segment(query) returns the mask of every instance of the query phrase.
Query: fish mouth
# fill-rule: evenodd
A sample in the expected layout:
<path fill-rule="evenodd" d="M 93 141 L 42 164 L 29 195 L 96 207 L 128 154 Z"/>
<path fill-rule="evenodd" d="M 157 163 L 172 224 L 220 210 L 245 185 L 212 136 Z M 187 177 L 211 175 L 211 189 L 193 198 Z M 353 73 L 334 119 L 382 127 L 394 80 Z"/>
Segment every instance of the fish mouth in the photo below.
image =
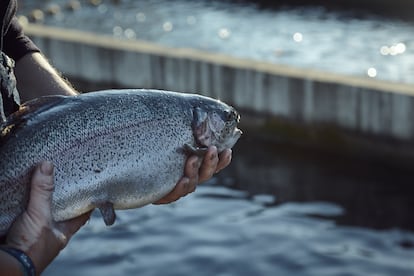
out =
<path fill-rule="evenodd" d="M 238 128 L 235 126 L 233 130 L 230 135 L 229 135 L 222 140 L 225 140 L 221 142 L 217 147 L 218 151 L 220 152 L 225 149 L 228 148 L 232 148 L 237 142 L 241 136 L 243 132 Z"/>
<path fill-rule="evenodd" d="M 229 136 L 230 138 L 235 140 L 234 144 L 235 143 L 236 143 L 243 133 L 237 126 L 237 125 L 240 121 L 240 114 L 233 108 L 231 108 L 231 109 L 228 113 L 227 123 L 233 126 L 233 130 L 230 132 Z"/>
<path fill-rule="evenodd" d="M 237 138 L 238 139 L 240 138 L 243 133 L 242 130 L 238 129 L 240 128 L 235 127 L 235 129 L 233 131 L 233 137 Z"/>

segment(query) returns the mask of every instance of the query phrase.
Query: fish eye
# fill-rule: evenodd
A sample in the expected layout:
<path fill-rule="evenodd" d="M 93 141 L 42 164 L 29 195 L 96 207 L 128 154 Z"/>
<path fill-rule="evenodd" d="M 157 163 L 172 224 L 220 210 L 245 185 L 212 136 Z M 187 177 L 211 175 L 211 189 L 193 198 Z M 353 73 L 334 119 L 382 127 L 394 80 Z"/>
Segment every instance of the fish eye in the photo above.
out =
<path fill-rule="evenodd" d="M 239 122 L 240 118 L 240 116 L 238 112 L 234 109 L 229 109 L 231 110 L 227 110 L 227 112 L 226 117 L 227 121 L 234 121 Z"/>
<path fill-rule="evenodd" d="M 229 121 L 234 120 L 235 116 L 235 111 L 233 110 L 226 110 L 226 120 Z"/>

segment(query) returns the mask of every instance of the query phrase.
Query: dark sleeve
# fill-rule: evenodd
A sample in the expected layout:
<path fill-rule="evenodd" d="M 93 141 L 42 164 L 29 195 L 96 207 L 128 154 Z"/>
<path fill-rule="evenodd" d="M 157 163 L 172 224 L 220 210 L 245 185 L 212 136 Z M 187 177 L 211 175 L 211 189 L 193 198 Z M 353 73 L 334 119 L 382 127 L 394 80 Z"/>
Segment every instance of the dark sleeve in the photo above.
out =
<path fill-rule="evenodd" d="M 23 30 L 16 17 L 14 17 L 8 30 L 4 38 L 3 46 L 4 48 L 4 52 L 15 61 L 19 60 L 20 58 L 29 53 L 36 52 L 40 52 L 39 48 L 23 33 Z"/>

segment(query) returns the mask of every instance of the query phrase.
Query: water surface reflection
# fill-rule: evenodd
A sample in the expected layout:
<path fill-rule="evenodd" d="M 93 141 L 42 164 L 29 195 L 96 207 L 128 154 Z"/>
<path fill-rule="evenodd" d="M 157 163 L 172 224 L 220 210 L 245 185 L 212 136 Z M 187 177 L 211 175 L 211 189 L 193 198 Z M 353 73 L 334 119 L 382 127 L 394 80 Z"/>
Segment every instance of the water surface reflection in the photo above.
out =
<path fill-rule="evenodd" d="M 240 141 L 235 151 L 235 156 L 232 167 L 223 173 L 235 179 L 228 184 L 232 187 L 248 191 L 253 194 L 273 194 L 276 199 L 275 204 L 280 204 L 286 202 L 333 202 L 344 208 L 344 213 L 336 217 L 336 222 L 340 224 L 353 225 L 376 228 L 388 228 L 399 227 L 414 230 L 414 218 L 411 213 L 409 206 L 414 206 L 414 171 L 388 164 L 386 160 L 376 160 L 323 153 L 307 149 L 294 148 L 281 144 L 254 140 L 247 138 Z"/>
<path fill-rule="evenodd" d="M 413 73 L 414 40 L 412 36 L 413 21 L 381 16 L 373 12 L 363 12 L 352 9 L 330 9 L 325 6 L 300 6 L 272 5 L 263 7 L 252 1 L 236 1 L 200 0 L 196 1 L 172 0 L 143 1 L 139 0 L 109 1 L 99 1 L 92 5 L 82 2 L 81 7 L 73 9 L 64 8 L 69 0 L 53 0 L 53 7 L 62 6 L 59 12 L 49 13 L 51 1 L 27 0 L 21 2 L 19 12 L 30 20 L 47 25 L 90 31 L 129 40 L 134 39 L 145 40 L 172 47 L 200 49 L 204 51 L 221 53 L 232 56 L 319 70 L 399 82 L 414 83 Z M 327 5 L 342 1 L 319 1 Z M 274 4 L 281 1 L 270 1 Z"/>

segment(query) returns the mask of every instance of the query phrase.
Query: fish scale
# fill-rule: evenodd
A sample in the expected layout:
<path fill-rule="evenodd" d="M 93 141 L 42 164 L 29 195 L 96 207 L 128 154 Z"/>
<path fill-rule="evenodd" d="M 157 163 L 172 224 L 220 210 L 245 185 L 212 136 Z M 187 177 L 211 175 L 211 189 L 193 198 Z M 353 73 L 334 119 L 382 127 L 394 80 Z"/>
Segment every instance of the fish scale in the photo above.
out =
<path fill-rule="evenodd" d="M 242 133 L 237 128 L 239 116 L 233 108 L 219 101 L 198 95 L 155 90 L 138 90 L 124 89 L 93 92 L 73 97 L 54 96 L 37 99 L 22 106 L 19 111 L 9 117 L 6 124 L 2 126 L 0 142 L 0 199 L 0 236 L 6 233 L 13 221 L 27 206 L 29 191 L 28 185 L 33 168 L 42 160 L 49 160 L 55 164 L 55 188 L 52 199 L 52 215 L 57 222 L 78 216 L 95 208 L 100 208 L 106 224 L 112 224 L 114 220 L 113 209 L 125 209 L 136 208 L 158 200 L 171 191 L 183 174 L 187 154 L 183 148 L 201 149 L 211 145 L 216 145 L 219 151 L 233 146 Z M 211 125 L 223 125 L 223 129 L 209 129 Z M 199 135 L 209 138 L 209 142 L 199 139 Z"/>

